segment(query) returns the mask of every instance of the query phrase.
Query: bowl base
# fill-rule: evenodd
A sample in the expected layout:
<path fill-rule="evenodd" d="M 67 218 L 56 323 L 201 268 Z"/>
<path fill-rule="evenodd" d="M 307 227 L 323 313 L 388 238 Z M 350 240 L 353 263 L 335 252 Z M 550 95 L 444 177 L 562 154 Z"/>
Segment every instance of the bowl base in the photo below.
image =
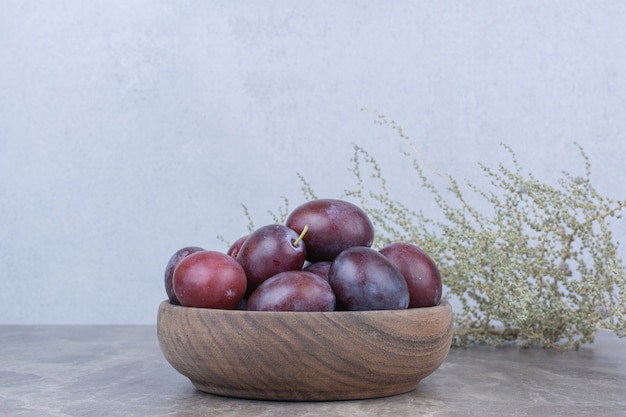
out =
<path fill-rule="evenodd" d="M 195 388 L 205 393 L 226 397 L 256 400 L 307 402 L 358 400 L 379 398 L 393 396 L 403 394 L 414 390 L 417 386 L 416 384 L 388 387 L 384 389 L 363 391 L 321 391 L 317 392 L 313 391 L 281 391 L 240 389 L 229 387 L 222 387 L 191 381 Z"/>

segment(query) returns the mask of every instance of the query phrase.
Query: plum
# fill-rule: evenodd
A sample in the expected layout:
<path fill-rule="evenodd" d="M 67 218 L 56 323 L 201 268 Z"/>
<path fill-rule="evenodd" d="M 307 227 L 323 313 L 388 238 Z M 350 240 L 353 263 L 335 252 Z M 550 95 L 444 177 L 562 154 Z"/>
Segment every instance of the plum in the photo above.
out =
<path fill-rule="evenodd" d="M 389 259 L 400 271 L 404 277 L 408 286 L 410 297 L 409 308 L 428 307 L 439 305 L 442 295 L 442 281 L 439 269 L 433 259 L 422 249 L 412 244 L 405 242 L 394 242 L 381 249 L 379 252 Z"/>
<path fill-rule="evenodd" d="M 336 303 L 335 294 L 327 281 L 315 274 L 304 271 L 284 271 L 264 281 L 250 296 L 247 303 L 247 310 L 254 311 L 303 311 L 307 312 L 322 311 L 334 311 Z"/>
<path fill-rule="evenodd" d="M 329 269 L 329 282 L 336 296 L 338 308 L 349 310 L 383 310 L 404 309 L 408 307 L 410 298 L 407 284 L 402 274 L 392 262 L 376 250 L 368 247 L 355 246 L 342 251 L 335 259 Z"/>
<path fill-rule="evenodd" d="M 196 252 L 203 251 L 203 248 L 192 246 L 184 247 L 176 251 L 170 258 L 166 266 L 164 276 L 164 281 L 166 292 L 168 296 L 170 303 L 177 305 L 181 305 L 175 294 L 173 290 L 173 286 L 172 284 L 174 271 L 182 259 Z"/>
<path fill-rule="evenodd" d="M 244 235 L 239 238 L 233 243 L 231 244 L 226 253 L 234 258 L 236 258 L 239 251 L 241 247 L 245 241 L 247 239 L 248 235 Z"/>
<path fill-rule="evenodd" d="M 246 275 L 240 264 L 230 256 L 221 252 L 205 250 L 194 253 L 182 259 L 174 271 L 173 280 L 173 289 L 177 298 L 182 306 L 202 308 L 235 309 L 244 297 L 247 285 Z"/>
<path fill-rule="evenodd" d="M 371 247 L 374 237 L 374 227 L 366 213 L 359 207 L 349 202 L 336 199 L 316 199 L 302 204 L 294 209 L 288 216 L 285 225 L 300 234 L 308 224 L 308 231 L 303 239 L 307 248 L 307 260 L 311 262 L 326 261 L 331 261 L 342 251 L 353 246 L 360 246 Z"/>
<path fill-rule="evenodd" d="M 318 261 L 320 262 L 311 263 L 305 266 L 303 269 L 305 271 L 314 273 L 319 276 L 328 281 L 328 272 L 332 263 L 333 262 L 327 261 Z"/>
<path fill-rule="evenodd" d="M 258 287 L 262 282 L 278 273 L 290 270 L 301 270 L 304 264 L 306 255 L 306 245 L 295 231 L 283 225 L 272 224 L 260 227 L 251 233 L 238 251 L 236 259 L 244 269 L 248 282 L 248 295 Z"/>

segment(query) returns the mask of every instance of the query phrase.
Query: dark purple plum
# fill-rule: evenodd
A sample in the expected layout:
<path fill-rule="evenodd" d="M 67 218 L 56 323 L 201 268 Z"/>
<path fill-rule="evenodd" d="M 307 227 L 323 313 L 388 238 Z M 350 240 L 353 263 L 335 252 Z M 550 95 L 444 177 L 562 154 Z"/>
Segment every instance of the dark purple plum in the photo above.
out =
<path fill-rule="evenodd" d="M 286 311 L 315 312 L 334 311 L 336 304 L 336 297 L 328 282 L 317 275 L 307 271 L 286 271 L 277 274 L 263 282 L 250 296 L 247 303 L 247 311 Z"/>
<path fill-rule="evenodd" d="M 175 269 L 173 279 L 173 288 L 176 296 L 182 306 L 202 308 L 229 309 L 235 309 L 239 304 L 245 295 L 247 284 L 245 273 L 240 264 L 230 256 L 224 253 L 215 251 L 200 251 L 183 258 Z"/>
<path fill-rule="evenodd" d="M 432 258 L 422 249 L 414 245 L 404 242 L 396 242 L 388 245 L 380 250 L 380 253 L 389 259 L 400 271 L 404 277 L 408 286 L 410 297 L 409 308 L 428 307 L 439 305 L 442 295 L 442 281 L 438 267 Z"/>
<path fill-rule="evenodd" d="M 327 261 L 318 261 L 320 262 L 311 263 L 305 266 L 302 270 L 314 273 L 322 278 L 328 282 L 328 272 L 332 263 L 333 262 Z"/>
<path fill-rule="evenodd" d="M 236 258 L 239 251 L 241 247 L 245 241 L 247 239 L 248 235 L 244 235 L 239 238 L 232 244 L 231 244 L 226 253 L 234 258 Z"/>
<path fill-rule="evenodd" d="M 177 305 L 181 305 L 175 294 L 173 290 L 173 286 L 172 284 L 174 271 L 182 259 L 193 253 L 205 250 L 203 248 L 190 246 L 191 247 L 185 247 L 178 250 L 171 256 L 166 266 L 164 276 L 164 280 L 166 292 L 168 296 L 170 303 Z"/>
<path fill-rule="evenodd" d="M 306 259 L 306 245 L 295 231 L 283 225 L 273 224 L 260 227 L 251 233 L 240 248 L 236 258 L 245 271 L 248 281 L 248 295 L 258 287 L 262 282 L 278 273 L 291 270 L 301 270 Z"/>
<path fill-rule="evenodd" d="M 244 296 L 235 309 L 238 310 L 246 310 L 247 308 L 247 304 L 248 298 Z"/>
<path fill-rule="evenodd" d="M 354 246 L 345 250 L 336 257 L 329 270 L 329 282 L 337 298 L 337 307 L 346 310 L 383 310 L 404 309 L 408 307 L 410 298 L 407 284 L 402 274 L 391 261 L 374 249 L 367 247 Z"/>
<path fill-rule="evenodd" d="M 342 251 L 353 246 L 360 246 L 371 247 L 374 237 L 374 227 L 366 213 L 359 207 L 349 202 L 335 199 L 317 199 L 305 203 L 295 208 L 286 219 L 286 226 L 301 234 L 306 224 L 309 230 L 304 237 L 304 241 L 307 247 L 307 260 L 311 262 L 326 261 L 332 261 Z"/>

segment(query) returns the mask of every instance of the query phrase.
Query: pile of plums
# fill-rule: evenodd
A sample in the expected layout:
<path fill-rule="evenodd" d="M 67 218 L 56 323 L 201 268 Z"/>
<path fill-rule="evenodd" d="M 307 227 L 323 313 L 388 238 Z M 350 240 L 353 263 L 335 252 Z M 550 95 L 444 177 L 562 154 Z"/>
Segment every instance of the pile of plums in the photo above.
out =
<path fill-rule="evenodd" d="M 392 243 L 379 250 L 373 249 L 374 227 L 366 213 L 359 207 L 347 201 L 335 199 L 316 199 L 300 205 L 289 214 L 284 224 L 265 225 L 236 240 L 226 252 L 206 250 L 199 247 L 185 247 L 174 253 L 167 264 L 165 271 L 165 286 L 170 303 L 188 307 L 230 309 L 244 309 L 254 311 L 322 311 L 345 310 L 385 310 L 436 306 L 441 302 L 442 283 L 438 267 L 429 255 L 417 246 L 403 242 Z"/>

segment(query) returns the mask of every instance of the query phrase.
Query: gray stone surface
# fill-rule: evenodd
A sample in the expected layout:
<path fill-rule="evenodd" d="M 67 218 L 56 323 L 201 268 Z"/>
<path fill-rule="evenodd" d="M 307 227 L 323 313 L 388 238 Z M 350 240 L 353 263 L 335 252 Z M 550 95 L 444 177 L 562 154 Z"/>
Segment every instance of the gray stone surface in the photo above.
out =
<path fill-rule="evenodd" d="M 71 416 L 236 416 L 240 417 L 325 416 L 626 416 L 626 342 L 609 333 L 600 333 L 595 343 L 570 352 L 535 349 L 477 347 L 452 349 L 443 366 L 419 384 L 416 390 L 406 394 L 380 399 L 354 401 L 309 403 L 256 401 L 219 397 L 197 391 L 188 380 L 170 367 L 160 352 L 154 326 L 0 326 L 0 415 L 20 417 Z"/>

